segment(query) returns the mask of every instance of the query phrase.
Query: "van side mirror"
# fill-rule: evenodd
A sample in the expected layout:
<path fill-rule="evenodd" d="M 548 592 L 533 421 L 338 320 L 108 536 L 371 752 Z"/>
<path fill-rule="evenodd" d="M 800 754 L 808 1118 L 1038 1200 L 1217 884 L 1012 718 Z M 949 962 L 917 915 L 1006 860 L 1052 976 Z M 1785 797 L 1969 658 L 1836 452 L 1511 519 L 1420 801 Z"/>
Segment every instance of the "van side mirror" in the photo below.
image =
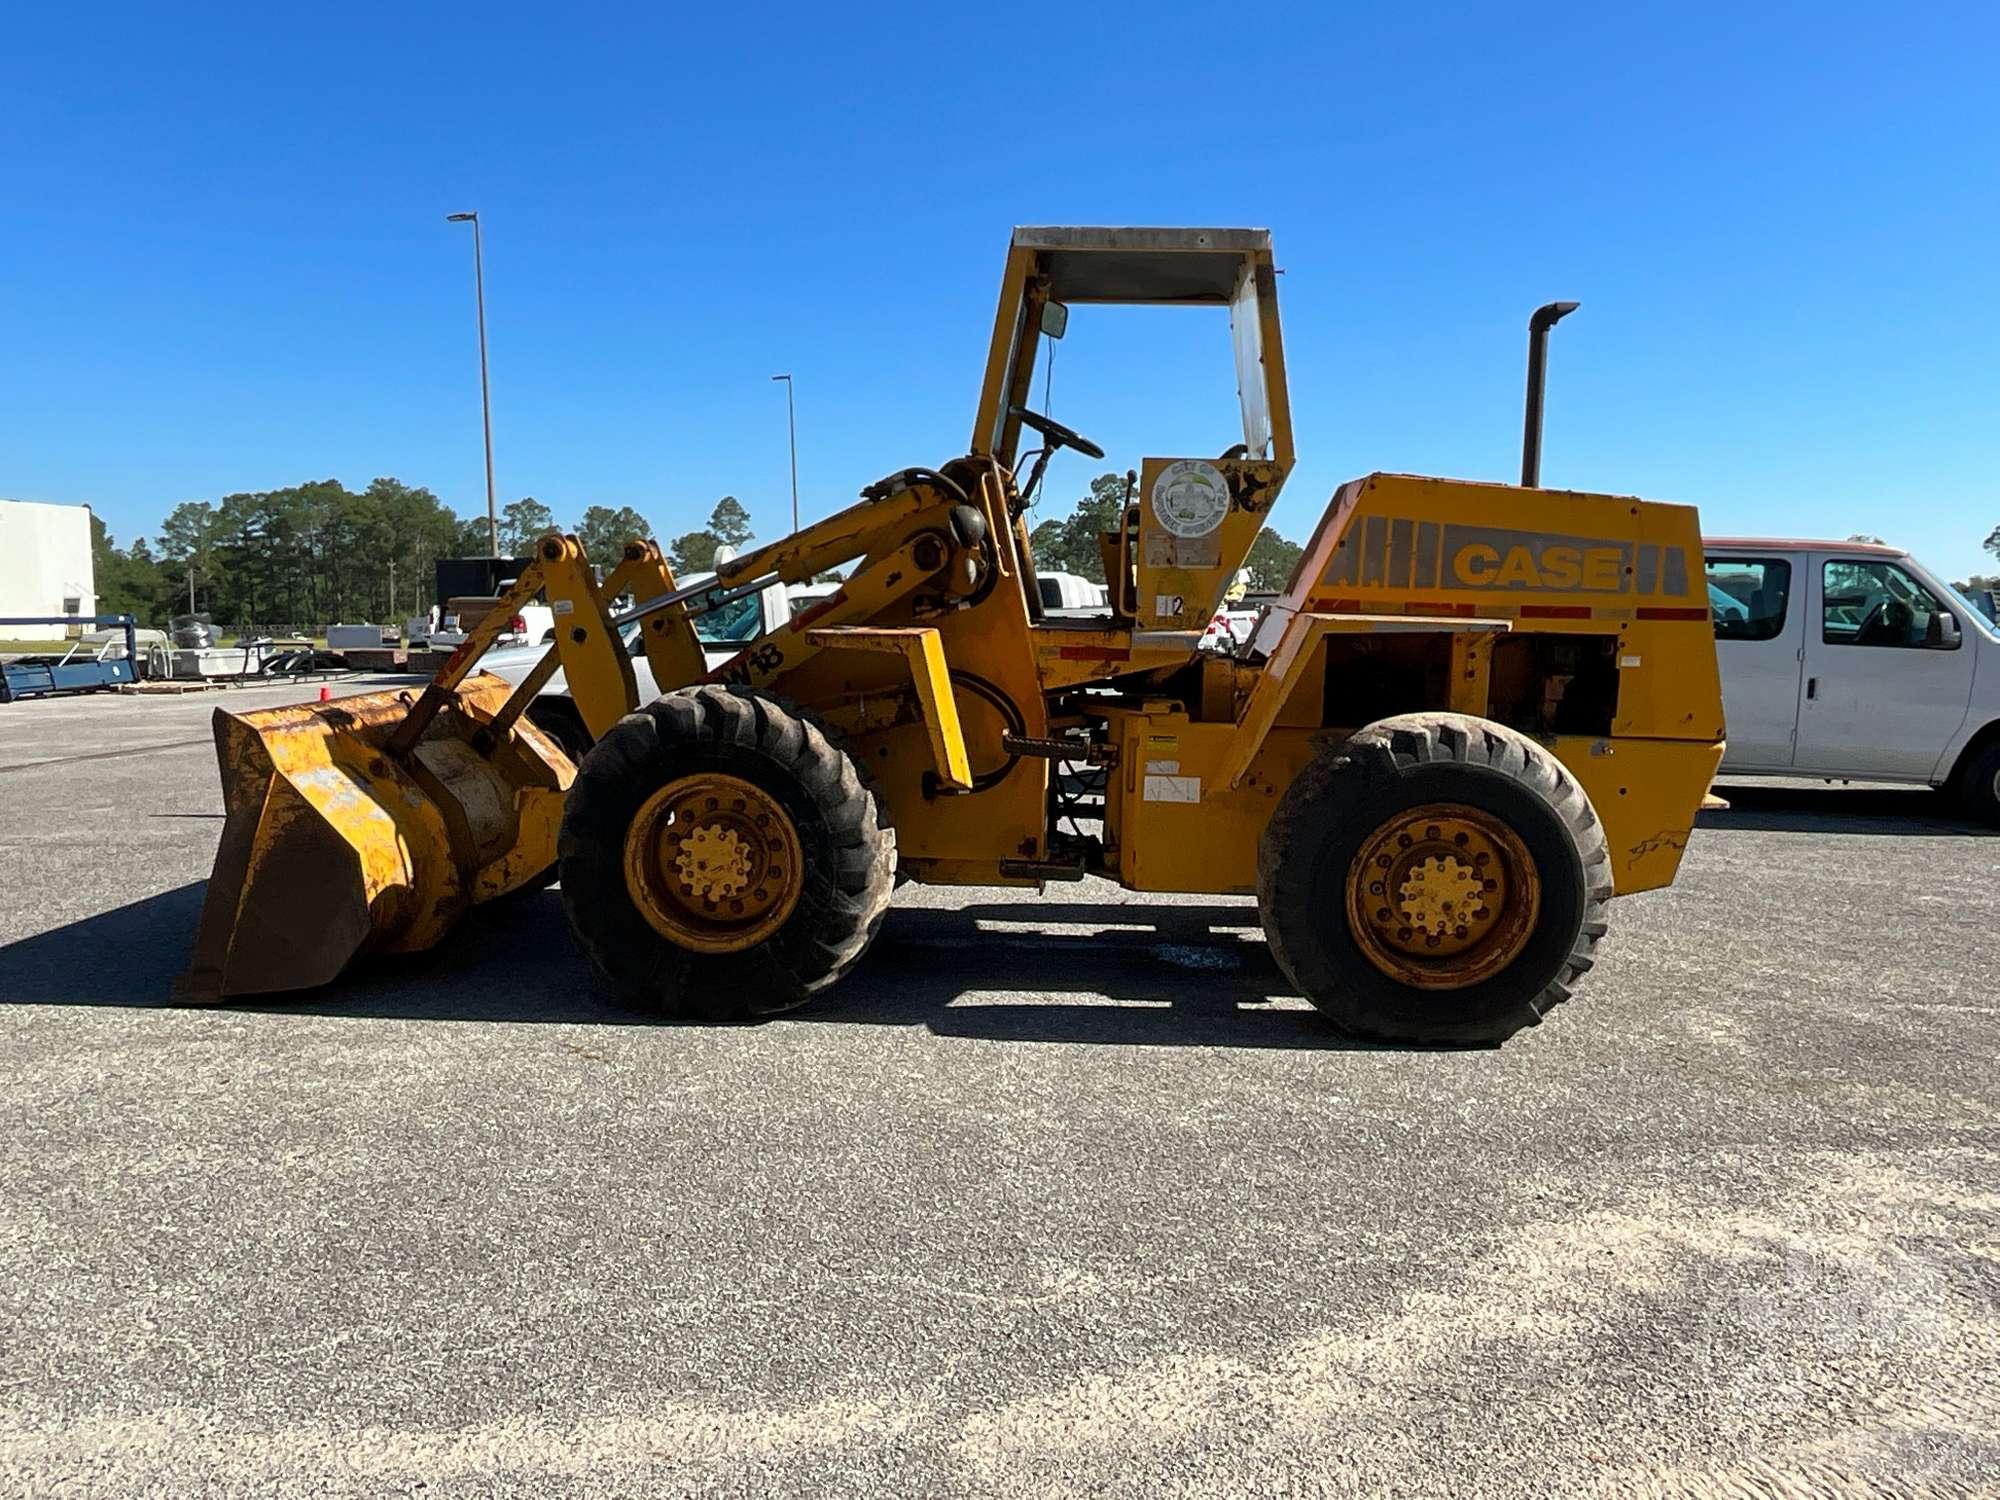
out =
<path fill-rule="evenodd" d="M 1934 615 L 1927 636 L 1926 645 L 1934 649 L 1957 649 L 1961 643 L 1961 630 L 1955 616 L 1947 610 L 1940 609 Z"/>

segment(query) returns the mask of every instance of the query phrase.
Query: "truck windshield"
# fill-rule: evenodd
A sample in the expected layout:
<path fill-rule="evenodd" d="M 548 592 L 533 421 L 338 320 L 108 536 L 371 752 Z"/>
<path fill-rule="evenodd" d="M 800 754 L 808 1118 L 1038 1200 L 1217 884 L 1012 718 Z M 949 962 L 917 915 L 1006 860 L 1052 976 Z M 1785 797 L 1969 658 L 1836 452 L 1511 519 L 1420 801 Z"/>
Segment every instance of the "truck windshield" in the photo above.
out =
<path fill-rule="evenodd" d="M 1982 595 L 1990 602 L 1986 605 L 1982 605 L 1962 592 L 1956 585 L 1945 582 L 1943 586 L 1950 597 L 1974 623 L 1993 633 L 1997 633 L 1995 615 L 1991 604 L 1992 594 L 1988 592 Z"/>
<path fill-rule="evenodd" d="M 752 640 L 762 633 L 761 595 L 753 594 L 724 605 L 696 618 L 695 625 L 698 638 L 705 643 L 732 644 Z"/>
<path fill-rule="evenodd" d="M 705 646 L 734 646 L 753 640 L 763 633 L 764 625 L 761 592 L 731 602 L 694 618 L 696 637 Z M 639 624 L 634 623 L 622 629 L 621 634 L 627 645 L 628 653 L 636 657 L 644 653 Z M 700 583 L 712 578 L 713 574 L 700 574 L 683 581 L 690 583 Z"/>

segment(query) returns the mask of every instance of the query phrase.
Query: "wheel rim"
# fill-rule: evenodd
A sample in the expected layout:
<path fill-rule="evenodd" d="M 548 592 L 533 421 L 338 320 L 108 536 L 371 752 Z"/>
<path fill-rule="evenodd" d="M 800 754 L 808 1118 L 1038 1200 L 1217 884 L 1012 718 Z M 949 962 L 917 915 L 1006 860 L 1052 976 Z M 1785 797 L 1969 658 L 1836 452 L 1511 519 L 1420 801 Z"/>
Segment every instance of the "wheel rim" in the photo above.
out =
<path fill-rule="evenodd" d="M 647 798 L 628 830 L 624 847 L 624 873 L 628 893 L 649 924 L 674 943 L 700 953 L 727 953 L 748 949 L 775 933 L 795 910 L 804 885 L 804 861 L 796 828 L 782 805 L 762 788 L 738 777 L 707 772 L 674 781 Z"/>
<path fill-rule="evenodd" d="M 1540 886 L 1534 860 L 1517 834 L 1496 816 L 1465 804 L 1438 803 L 1398 812 L 1378 826 L 1364 841 L 1347 873 L 1346 900 L 1350 929 L 1368 962 L 1396 981 L 1423 990 L 1453 990 L 1475 985 L 1503 971 L 1526 948 L 1539 912 Z"/>

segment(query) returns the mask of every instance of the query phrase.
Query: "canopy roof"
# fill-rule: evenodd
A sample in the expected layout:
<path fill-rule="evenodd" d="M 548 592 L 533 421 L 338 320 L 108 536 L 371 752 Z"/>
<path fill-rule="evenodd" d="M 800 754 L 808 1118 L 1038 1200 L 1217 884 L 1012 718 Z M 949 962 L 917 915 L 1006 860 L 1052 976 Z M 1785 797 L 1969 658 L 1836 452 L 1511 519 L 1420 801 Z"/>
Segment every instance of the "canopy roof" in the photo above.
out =
<path fill-rule="evenodd" d="M 1187 303 L 1229 305 L 1239 292 L 1249 257 L 1270 251 L 1270 236 L 1267 230 L 1243 228 L 1021 227 L 1014 231 L 1013 246 L 1038 252 L 1050 281 L 1049 297 L 1063 303 Z"/>

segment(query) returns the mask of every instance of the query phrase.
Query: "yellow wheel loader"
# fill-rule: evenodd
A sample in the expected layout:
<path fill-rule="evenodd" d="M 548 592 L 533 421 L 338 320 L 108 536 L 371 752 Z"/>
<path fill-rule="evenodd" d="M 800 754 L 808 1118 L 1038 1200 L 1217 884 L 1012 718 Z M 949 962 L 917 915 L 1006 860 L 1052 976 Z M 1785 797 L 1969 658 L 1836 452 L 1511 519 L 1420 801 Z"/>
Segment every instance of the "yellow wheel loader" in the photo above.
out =
<path fill-rule="evenodd" d="M 1375 473 L 1338 489 L 1288 586 L 1243 646 L 1203 650 L 1200 639 L 1292 468 L 1294 450 L 1269 235 L 1242 229 L 1021 228 L 1012 236 L 969 452 L 885 477 L 849 508 L 683 586 L 647 541 L 599 581 L 572 538 L 551 534 L 514 588 L 425 689 L 215 718 L 228 817 L 184 995 L 197 1001 L 328 984 L 356 958 L 431 946 L 469 906 L 556 878 L 578 943 L 608 982 L 671 1015 L 734 1020 L 785 1011 L 832 985 L 862 959 L 899 881 L 1035 887 L 1095 874 L 1135 891 L 1255 895 L 1276 961 L 1294 985 L 1348 1034 L 1395 1041 L 1492 1044 L 1539 1020 L 1593 964 L 1612 896 L 1670 884 L 1723 745 L 1723 719 L 1695 510 L 1634 499 Z M 1055 450 L 1103 451 L 1030 404 L 1038 354 L 1077 311 L 1104 304 L 1226 308 L 1234 349 L 1242 438 L 1223 453 L 1148 456 L 1127 476 L 1122 513 L 1099 540 L 1110 601 L 1096 616 L 1043 611 L 1026 514 Z M 777 582 L 796 583 L 844 567 L 840 588 L 711 669 L 693 622 Z M 475 671 L 498 623 L 539 595 L 556 616 L 555 646 L 517 685 Z M 560 668 L 572 705 L 551 719 L 544 691 Z"/>

